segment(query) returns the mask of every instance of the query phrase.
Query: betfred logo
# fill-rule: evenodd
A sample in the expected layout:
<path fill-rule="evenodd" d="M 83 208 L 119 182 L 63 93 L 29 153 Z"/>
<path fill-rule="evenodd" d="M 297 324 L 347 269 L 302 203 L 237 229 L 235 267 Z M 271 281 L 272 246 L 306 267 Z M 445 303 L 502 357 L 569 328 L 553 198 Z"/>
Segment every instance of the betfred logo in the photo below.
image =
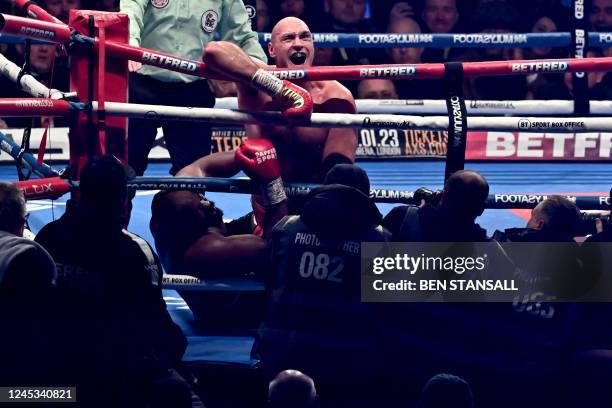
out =
<path fill-rule="evenodd" d="M 416 66 L 393 66 L 391 67 L 378 67 L 364 68 L 360 69 L 360 78 L 389 78 L 406 76 L 410 76 L 416 73 Z"/>
<path fill-rule="evenodd" d="M 536 62 L 522 63 L 512 64 L 512 72 L 530 73 L 535 72 L 566 72 L 570 64 L 566 61 L 553 61 L 551 62 Z"/>
<path fill-rule="evenodd" d="M 147 52 L 142 52 L 142 62 L 148 62 L 152 65 L 154 65 L 162 67 L 179 69 L 185 71 L 195 72 L 198 66 L 193 62 L 188 60 L 184 60 L 168 56 Z"/>
<path fill-rule="evenodd" d="M 500 159 L 513 160 L 609 160 L 612 156 L 612 133 L 545 133 L 523 132 L 471 132 L 468 136 L 467 159 L 474 160 Z"/>
<path fill-rule="evenodd" d="M 55 31 L 51 30 L 48 30 L 37 28 L 26 26 L 20 28 L 20 33 L 27 37 L 32 38 L 36 38 L 49 40 L 53 40 L 55 37 Z"/>
<path fill-rule="evenodd" d="M 575 0 L 574 9 L 574 14 L 576 19 L 581 20 L 584 18 L 584 0 Z"/>
<path fill-rule="evenodd" d="M 288 79 L 286 80 L 291 80 L 302 79 L 306 77 L 306 71 L 304 70 L 284 70 L 280 71 L 276 71 L 272 72 L 276 77 L 283 80 Z"/>

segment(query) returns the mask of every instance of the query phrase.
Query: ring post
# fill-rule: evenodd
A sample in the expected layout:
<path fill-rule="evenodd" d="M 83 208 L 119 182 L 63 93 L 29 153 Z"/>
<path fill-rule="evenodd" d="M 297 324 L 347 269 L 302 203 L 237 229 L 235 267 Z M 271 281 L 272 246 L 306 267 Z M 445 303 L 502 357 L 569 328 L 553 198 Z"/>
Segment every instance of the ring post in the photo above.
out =
<path fill-rule="evenodd" d="M 106 101 L 127 103 L 128 91 L 128 77 L 127 60 L 118 58 L 107 54 L 104 64 L 94 63 L 93 75 L 89 75 L 89 53 L 87 49 L 80 49 L 72 54 L 70 78 L 71 86 L 71 91 L 76 91 L 80 101 L 85 103 L 91 100 L 98 100 L 101 96 Z M 104 31 L 106 41 L 112 41 L 116 43 L 128 43 L 129 24 L 127 15 L 123 14 L 81 10 L 71 10 L 69 25 L 83 35 L 88 35 L 89 29 L 89 17 L 93 16 L 96 38 L 102 28 Z M 98 118 L 94 117 L 94 131 L 87 125 L 88 121 L 87 114 L 80 111 L 70 127 L 70 166 L 76 179 L 90 157 L 101 154 L 100 142 L 97 130 Z M 110 117 L 105 120 L 106 148 L 108 154 L 112 154 L 124 163 L 127 163 L 127 117 Z M 104 89 L 100 88 L 100 80 L 104 76 Z M 98 53 L 94 51 L 93 56 L 97 58 Z M 90 95 L 90 89 L 93 89 L 93 95 Z"/>

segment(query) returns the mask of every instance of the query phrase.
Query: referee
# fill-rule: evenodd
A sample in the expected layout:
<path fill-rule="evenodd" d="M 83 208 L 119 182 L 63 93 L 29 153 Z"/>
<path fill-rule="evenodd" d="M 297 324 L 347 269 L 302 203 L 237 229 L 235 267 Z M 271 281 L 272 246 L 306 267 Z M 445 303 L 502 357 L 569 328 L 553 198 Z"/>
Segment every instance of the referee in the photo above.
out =
<path fill-rule="evenodd" d="M 258 41 L 257 33 L 252 31 L 248 13 L 243 2 L 239 0 L 120 0 L 120 9 L 130 17 L 130 44 L 168 53 L 183 58 L 197 60 L 202 58 L 204 48 L 209 41 L 217 39 L 233 42 L 239 46 L 251 57 L 267 62 L 266 56 Z M 172 165 L 170 173 L 174 175 L 179 170 L 197 159 L 210 153 L 211 127 L 206 124 L 191 122 L 167 121 L 158 122 L 140 119 L 129 119 L 128 162 L 139 176 L 146 171 L 148 155 L 154 143 L 158 127 L 162 126 L 166 145 L 170 154 Z M 142 66 L 139 62 L 129 61 L 129 99 L 131 103 L 181 106 L 206 107 L 214 107 L 215 98 L 204 79 L 151 66 Z"/>

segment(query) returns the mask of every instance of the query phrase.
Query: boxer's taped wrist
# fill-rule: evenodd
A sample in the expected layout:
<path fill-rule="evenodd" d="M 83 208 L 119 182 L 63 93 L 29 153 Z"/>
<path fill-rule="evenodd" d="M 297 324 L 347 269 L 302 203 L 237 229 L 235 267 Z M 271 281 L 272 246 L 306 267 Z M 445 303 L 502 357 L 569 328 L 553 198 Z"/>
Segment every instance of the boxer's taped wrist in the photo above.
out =
<path fill-rule="evenodd" d="M 260 68 L 256 72 L 253 77 L 251 81 L 252 85 L 256 88 L 272 96 L 275 96 L 279 94 L 283 88 L 283 81 L 272 74 Z"/>
<path fill-rule="evenodd" d="M 287 199 L 287 198 L 281 178 L 280 177 L 273 180 L 262 187 L 262 194 L 264 202 L 264 206 L 268 207 L 276 205 Z"/>

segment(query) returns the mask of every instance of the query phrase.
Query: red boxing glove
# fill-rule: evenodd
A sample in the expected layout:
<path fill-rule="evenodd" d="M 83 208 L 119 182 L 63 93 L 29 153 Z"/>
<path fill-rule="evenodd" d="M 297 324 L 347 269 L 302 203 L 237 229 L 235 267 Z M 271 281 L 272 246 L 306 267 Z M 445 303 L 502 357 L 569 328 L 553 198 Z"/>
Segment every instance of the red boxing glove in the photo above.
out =
<path fill-rule="evenodd" d="M 283 88 L 280 93 L 280 94 L 275 97 L 285 106 L 289 106 L 282 111 L 282 115 L 287 119 L 293 123 L 306 123 L 310 120 L 313 109 L 313 103 L 312 98 L 309 92 L 303 88 L 289 81 L 285 80 L 283 82 Z"/>
<path fill-rule="evenodd" d="M 281 80 L 270 73 L 262 69 L 258 69 L 252 79 L 252 83 L 256 88 L 265 92 L 273 97 L 280 102 L 284 109 L 282 111 L 283 116 L 293 123 L 305 123 L 309 121 L 313 110 L 313 103 L 312 98 L 309 92 L 301 87 L 287 80 Z"/>
<path fill-rule="evenodd" d="M 264 199 L 264 205 L 268 206 L 277 204 L 287 199 L 285 193 L 280 176 L 280 168 L 274 146 L 269 140 L 257 138 L 243 141 L 239 147 L 235 150 L 235 160 L 241 169 L 252 179 L 262 184 L 262 195 Z"/>
<path fill-rule="evenodd" d="M 280 167 L 277 158 L 275 147 L 269 140 L 260 138 L 244 140 L 239 147 L 235 150 L 235 159 L 241 168 L 250 178 L 258 181 L 267 182 L 271 181 L 280 177 Z"/>

